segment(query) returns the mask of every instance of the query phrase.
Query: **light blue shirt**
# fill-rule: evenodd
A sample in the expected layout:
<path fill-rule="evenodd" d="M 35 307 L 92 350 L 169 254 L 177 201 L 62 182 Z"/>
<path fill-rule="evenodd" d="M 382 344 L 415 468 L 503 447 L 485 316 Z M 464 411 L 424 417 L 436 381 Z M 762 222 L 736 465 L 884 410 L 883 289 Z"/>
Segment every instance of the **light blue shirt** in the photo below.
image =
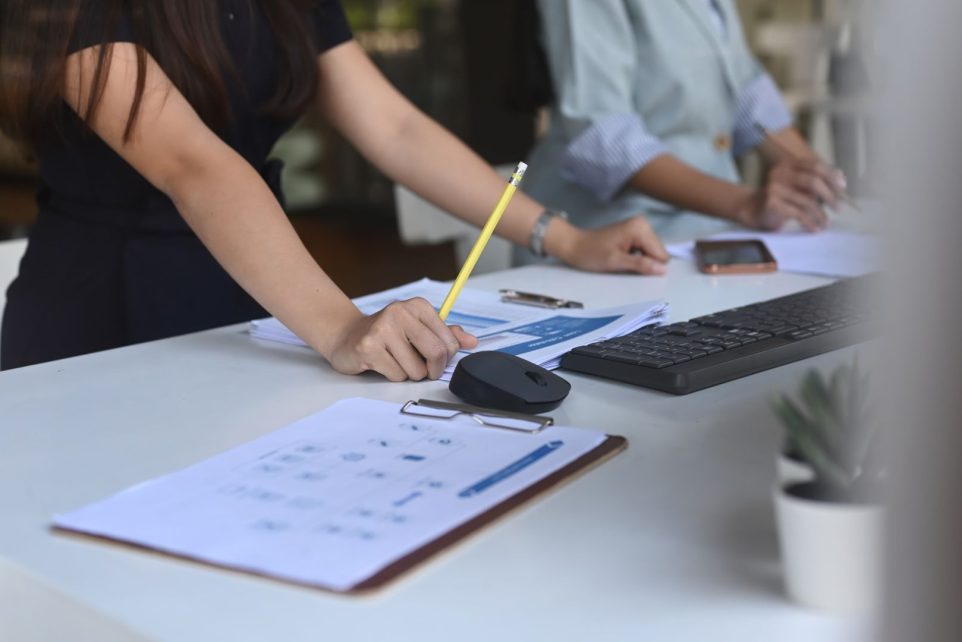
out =
<path fill-rule="evenodd" d="M 736 10 L 729 0 L 539 0 L 545 46 L 558 99 L 552 110 L 551 127 L 530 155 L 524 190 L 548 206 L 568 211 L 576 225 L 596 227 L 636 214 L 646 214 L 658 233 L 669 240 L 688 238 L 732 227 L 729 222 L 684 211 L 624 188 L 627 181 L 653 158 L 667 153 L 708 174 L 733 182 L 739 180 L 733 157 L 756 146 L 763 140 L 755 123 L 776 131 L 791 125 L 790 116 L 773 81 L 748 51 Z M 520 253 L 516 258 L 528 263 L 531 253 Z"/>

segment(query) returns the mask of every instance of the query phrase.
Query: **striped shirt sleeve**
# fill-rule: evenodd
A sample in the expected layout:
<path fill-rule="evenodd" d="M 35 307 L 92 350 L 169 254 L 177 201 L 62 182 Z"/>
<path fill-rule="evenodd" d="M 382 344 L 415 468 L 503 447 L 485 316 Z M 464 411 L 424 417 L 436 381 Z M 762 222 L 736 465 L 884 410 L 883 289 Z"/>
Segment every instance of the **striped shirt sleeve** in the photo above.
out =
<path fill-rule="evenodd" d="M 736 111 L 733 135 L 733 154 L 739 155 L 753 149 L 762 143 L 764 136 L 760 130 L 759 125 L 770 131 L 779 131 L 792 125 L 792 119 L 788 109 L 777 87 L 769 74 L 762 72 L 743 89 Z"/>
<path fill-rule="evenodd" d="M 636 114 L 613 114 L 596 121 L 570 142 L 565 151 L 561 165 L 561 174 L 563 178 L 595 194 L 600 200 L 609 201 L 619 193 L 630 178 L 645 165 L 666 151 L 662 142 L 648 131 L 642 118 Z"/>

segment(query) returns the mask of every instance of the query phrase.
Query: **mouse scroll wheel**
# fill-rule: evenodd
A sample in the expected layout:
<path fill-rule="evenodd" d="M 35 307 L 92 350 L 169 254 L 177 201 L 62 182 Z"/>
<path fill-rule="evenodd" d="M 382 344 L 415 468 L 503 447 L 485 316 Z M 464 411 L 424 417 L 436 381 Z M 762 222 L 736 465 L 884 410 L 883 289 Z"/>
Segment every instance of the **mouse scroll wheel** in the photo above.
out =
<path fill-rule="evenodd" d="M 543 376 L 540 373 L 532 371 L 526 371 L 525 375 L 535 383 L 540 386 L 543 387 L 547 386 L 547 383 Z"/>

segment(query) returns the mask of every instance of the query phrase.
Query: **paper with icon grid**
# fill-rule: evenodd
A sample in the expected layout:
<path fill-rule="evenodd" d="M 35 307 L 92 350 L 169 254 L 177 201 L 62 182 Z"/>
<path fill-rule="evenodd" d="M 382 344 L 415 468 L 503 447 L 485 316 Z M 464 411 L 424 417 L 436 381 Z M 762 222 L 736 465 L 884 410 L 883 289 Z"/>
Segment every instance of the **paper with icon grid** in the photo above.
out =
<path fill-rule="evenodd" d="M 349 399 L 267 435 L 179 471 L 136 485 L 104 500 L 55 518 L 56 527 L 127 542 L 193 559 L 337 591 L 348 591 L 391 563 L 488 510 L 594 449 L 606 439 L 603 432 L 552 426 L 534 435 L 482 426 L 466 415 L 448 420 L 399 414 L 399 404 L 357 398 Z"/>

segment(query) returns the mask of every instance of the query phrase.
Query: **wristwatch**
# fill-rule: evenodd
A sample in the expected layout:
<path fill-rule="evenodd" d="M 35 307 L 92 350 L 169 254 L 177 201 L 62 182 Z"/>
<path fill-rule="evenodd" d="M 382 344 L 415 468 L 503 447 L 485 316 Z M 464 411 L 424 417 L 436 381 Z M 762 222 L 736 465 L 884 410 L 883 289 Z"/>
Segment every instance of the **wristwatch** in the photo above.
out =
<path fill-rule="evenodd" d="M 544 249 L 544 237 L 548 226 L 553 218 L 558 217 L 567 220 L 569 215 L 565 212 L 560 210 L 554 210 L 549 208 L 544 210 L 537 219 L 531 231 L 529 242 L 529 248 L 536 256 L 545 257 L 546 253 Z"/>

